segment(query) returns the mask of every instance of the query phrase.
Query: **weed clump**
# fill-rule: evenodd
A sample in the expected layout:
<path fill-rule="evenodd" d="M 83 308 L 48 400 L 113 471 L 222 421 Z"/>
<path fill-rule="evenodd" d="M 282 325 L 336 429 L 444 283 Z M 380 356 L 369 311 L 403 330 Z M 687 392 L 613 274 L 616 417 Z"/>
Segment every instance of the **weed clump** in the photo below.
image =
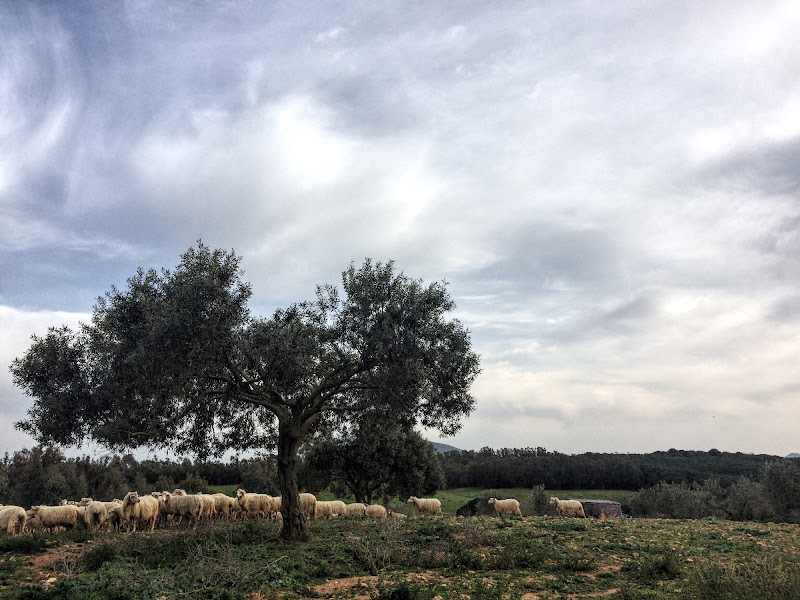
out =
<path fill-rule="evenodd" d="M 81 557 L 79 563 L 84 572 L 96 572 L 106 563 L 115 560 L 118 554 L 115 546 L 109 543 L 104 543 L 87 552 Z"/>
<path fill-rule="evenodd" d="M 785 562 L 782 558 L 772 557 L 760 557 L 743 564 L 727 564 L 716 562 L 708 562 L 700 566 L 692 572 L 690 579 L 697 591 L 699 600 L 800 600 L 800 564 Z"/>

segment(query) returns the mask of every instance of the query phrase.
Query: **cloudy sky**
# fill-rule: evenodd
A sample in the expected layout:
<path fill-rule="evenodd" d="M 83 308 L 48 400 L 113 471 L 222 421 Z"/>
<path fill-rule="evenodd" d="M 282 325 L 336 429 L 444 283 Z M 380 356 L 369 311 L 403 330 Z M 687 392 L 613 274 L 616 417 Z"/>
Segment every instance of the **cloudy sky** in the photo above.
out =
<path fill-rule="evenodd" d="M 317 283 L 336 283 L 351 261 L 394 259 L 404 273 L 427 281 L 446 280 L 484 368 L 473 389 L 478 405 L 457 436 L 441 440 L 461 448 L 541 446 L 563 452 L 647 452 L 672 448 L 784 454 L 800 450 L 800 4 L 793 2 L 710 1 L 296 2 L 170 2 L 139 0 L 124 2 L 1 2 L 0 18 L 0 453 L 33 446 L 34 441 L 12 428 L 32 404 L 13 384 L 7 367 L 49 326 L 88 321 L 95 299 L 143 267 L 173 267 L 196 241 L 238 252 L 253 288 L 252 312 L 268 316 L 275 308 L 312 297 Z"/>

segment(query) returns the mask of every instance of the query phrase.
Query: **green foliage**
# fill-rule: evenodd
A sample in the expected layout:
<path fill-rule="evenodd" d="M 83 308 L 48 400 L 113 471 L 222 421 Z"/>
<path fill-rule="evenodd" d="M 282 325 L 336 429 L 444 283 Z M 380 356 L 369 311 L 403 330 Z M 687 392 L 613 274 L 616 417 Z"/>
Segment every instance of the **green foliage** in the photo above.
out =
<path fill-rule="evenodd" d="M 663 482 L 655 486 L 641 490 L 629 500 L 632 515 L 641 516 L 677 518 L 698 518 L 711 517 L 738 520 L 782 520 L 793 522 L 800 521 L 800 502 L 795 494 L 800 494 L 800 463 L 787 460 L 767 463 L 763 467 L 761 481 L 743 477 L 725 487 L 716 479 L 710 479 L 701 484 L 669 484 Z"/>
<path fill-rule="evenodd" d="M 373 587 L 344 588 L 336 597 L 435 598 L 461 600 L 463 594 L 475 598 L 521 598 L 526 592 L 542 597 L 607 597 L 646 600 L 677 598 L 748 600 L 756 598 L 795 600 L 800 584 L 800 530 L 789 524 L 737 523 L 713 520 L 580 520 L 581 528 L 565 528 L 560 519 L 538 517 L 501 521 L 495 518 L 454 519 L 417 517 L 400 523 L 367 519 L 337 519 L 312 524 L 313 540 L 300 546 L 278 543 L 278 526 L 265 521 L 253 520 L 218 523 L 200 530 L 174 529 L 158 531 L 153 535 L 109 534 L 79 557 L 54 563 L 50 568 L 59 581 L 49 588 L 19 584 L 28 573 L 12 563 L 23 564 L 21 553 L 0 555 L 0 577 L 6 578 L 2 598 L 82 599 L 117 598 L 149 600 L 156 598 L 242 598 L 260 594 L 266 598 L 297 597 L 330 597 L 315 587 L 329 580 L 378 574 L 379 580 Z M 45 535 L 46 545 L 72 543 L 68 534 Z M 424 581 L 411 574 L 424 572 Z"/>
<path fill-rule="evenodd" d="M 398 584 L 390 585 L 385 584 L 378 587 L 377 593 L 371 596 L 373 600 L 430 600 L 434 597 L 434 593 L 429 586 L 424 586 L 417 584 L 404 581 Z"/>
<path fill-rule="evenodd" d="M 100 569 L 106 563 L 117 559 L 117 550 L 114 544 L 108 543 L 104 543 L 87 552 L 81 556 L 80 563 L 81 568 L 86 572 L 94 572 Z"/>
<path fill-rule="evenodd" d="M 711 514 L 711 495 L 709 491 L 700 486 L 694 485 L 661 483 L 655 486 L 642 490 L 630 500 L 630 505 L 633 515 L 640 516 L 671 518 L 684 518 L 697 519 Z"/>
<path fill-rule="evenodd" d="M 631 574 L 632 578 L 641 583 L 651 583 L 659 581 L 675 579 L 681 576 L 682 569 L 677 556 L 673 551 L 666 549 L 657 553 L 647 553 L 628 563 L 623 567 L 623 571 Z"/>
<path fill-rule="evenodd" d="M 48 540 L 44 535 L 38 534 L 27 534 L 22 536 L 10 537 L 0 537 L 0 552 L 6 552 L 18 554 L 32 554 L 44 551 L 48 545 Z"/>
<path fill-rule="evenodd" d="M 800 567 L 797 562 L 789 562 L 778 556 L 760 557 L 742 563 L 732 564 L 728 562 L 708 561 L 692 572 L 691 581 L 697 592 L 699 600 L 800 600 Z"/>
<path fill-rule="evenodd" d="M 611 454 L 590 452 L 574 456 L 539 448 L 510 448 L 452 451 L 439 456 L 449 488 L 532 488 L 537 485 L 543 485 L 548 489 L 607 489 L 636 490 L 663 482 L 690 484 L 715 478 L 725 487 L 742 477 L 755 478 L 766 462 L 777 460 L 776 456 L 738 453 L 671 450 L 646 454 Z"/>
<path fill-rule="evenodd" d="M 0 492 L 0 502 L 27 507 L 36 504 L 58 504 L 63 498 L 80 498 L 86 496 L 88 489 L 86 478 L 79 470 L 75 462 L 66 462 L 63 454 L 58 449 L 51 447 L 42 448 L 37 446 L 31 450 L 25 449 L 16 453 L 10 459 L 7 455 L 2 468 L 9 485 Z"/>
<path fill-rule="evenodd" d="M 195 474 L 191 474 L 177 483 L 177 488 L 183 489 L 188 493 L 196 493 L 200 492 L 205 493 L 210 493 L 208 482 L 206 480 Z"/>
<path fill-rule="evenodd" d="M 771 461 L 764 466 L 761 480 L 767 495 L 776 511 L 780 514 L 789 514 L 800 518 L 800 459 L 786 459 L 778 461 Z"/>
<path fill-rule="evenodd" d="M 365 411 L 343 435 L 329 436 L 318 439 L 304 454 L 299 476 L 305 488 L 315 493 L 328 486 L 337 497 L 352 494 L 356 501 L 369 504 L 380 497 L 386 502 L 395 497 L 407 498 L 412 495 L 422 496 L 433 495 L 439 488 L 444 486 L 444 479 L 433 445 L 423 438 L 421 434 L 399 423 L 394 426 L 387 422 L 386 414 L 379 415 L 374 411 Z"/>
<path fill-rule="evenodd" d="M 554 514 L 557 512 L 553 506 L 549 503 L 550 496 L 545 489 L 544 485 L 537 485 L 532 488 L 529 501 L 523 510 L 523 514 L 541 516 L 549 514 Z"/>

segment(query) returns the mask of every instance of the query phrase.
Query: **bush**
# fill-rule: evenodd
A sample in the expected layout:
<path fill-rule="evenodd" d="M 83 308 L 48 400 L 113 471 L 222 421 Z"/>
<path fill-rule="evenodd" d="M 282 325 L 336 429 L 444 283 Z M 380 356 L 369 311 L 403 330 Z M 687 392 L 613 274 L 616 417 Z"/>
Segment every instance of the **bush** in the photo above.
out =
<path fill-rule="evenodd" d="M 195 493 L 199 492 L 206 493 L 210 493 L 210 489 L 207 481 L 195 474 L 190 474 L 185 478 L 179 482 L 178 481 L 177 487 L 184 490 L 188 493 Z"/>
<path fill-rule="evenodd" d="M 796 564 L 787 564 L 782 559 L 773 557 L 761 557 L 743 565 L 733 565 L 713 561 L 700 566 L 691 574 L 690 581 L 697 591 L 699 600 L 800 600 L 800 567 Z"/>
<path fill-rule="evenodd" d="M 107 562 L 115 560 L 117 556 L 117 550 L 111 543 L 104 543 L 96 547 L 82 555 L 80 561 L 80 565 L 85 572 L 95 572 Z"/>
<path fill-rule="evenodd" d="M 763 469 L 761 480 L 768 498 L 778 515 L 796 520 L 800 511 L 800 459 L 786 459 L 785 460 L 766 463 Z"/>
<path fill-rule="evenodd" d="M 636 516 L 648 517 L 697 519 L 712 515 L 711 494 L 700 487 L 683 484 L 668 484 L 663 482 L 655 486 L 641 490 L 631 498 L 629 502 L 632 514 Z"/>
<path fill-rule="evenodd" d="M 532 489 L 530 497 L 530 501 L 526 507 L 524 514 L 536 516 L 543 516 L 549 514 L 554 514 L 557 512 L 553 506 L 549 504 L 549 496 L 545 489 L 545 485 L 535 485 Z"/>
<path fill-rule="evenodd" d="M 774 519 L 776 515 L 774 508 L 767 495 L 762 483 L 748 478 L 742 477 L 728 489 L 723 505 L 726 513 L 726 518 L 733 520 L 756 521 L 766 521 Z"/>

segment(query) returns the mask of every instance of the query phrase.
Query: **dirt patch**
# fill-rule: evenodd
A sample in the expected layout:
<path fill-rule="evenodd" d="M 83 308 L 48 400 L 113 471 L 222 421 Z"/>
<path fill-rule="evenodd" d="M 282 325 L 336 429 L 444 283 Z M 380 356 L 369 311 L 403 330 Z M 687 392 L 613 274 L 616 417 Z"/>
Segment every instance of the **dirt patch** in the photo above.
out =
<path fill-rule="evenodd" d="M 59 546 L 49 549 L 45 553 L 31 557 L 25 561 L 25 566 L 34 572 L 27 579 L 29 583 L 35 583 L 45 586 L 50 585 L 60 578 L 67 577 L 75 574 L 76 565 L 80 557 L 92 548 L 93 541 Z"/>
<path fill-rule="evenodd" d="M 369 600 L 377 589 L 378 582 L 381 578 L 377 576 L 359 576 L 337 579 L 332 579 L 313 587 L 316 597 L 335 598 L 346 598 L 354 600 Z M 410 583 L 423 585 L 435 582 L 447 581 L 447 578 L 436 572 L 423 571 L 423 572 L 406 574 L 404 579 Z M 261 600 L 260 595 L 249 596 L 250 600 Z"/>
<path fill-rule="evenodd" d="M 378 579 L 378 576 L 363 576 L 329 580 L 324 583 L 313 587 L 313 590 L 322 597 L 333 597 L 345 595 L 356 600 L 370 599 L 370 591 L 375 590 Z"/>

